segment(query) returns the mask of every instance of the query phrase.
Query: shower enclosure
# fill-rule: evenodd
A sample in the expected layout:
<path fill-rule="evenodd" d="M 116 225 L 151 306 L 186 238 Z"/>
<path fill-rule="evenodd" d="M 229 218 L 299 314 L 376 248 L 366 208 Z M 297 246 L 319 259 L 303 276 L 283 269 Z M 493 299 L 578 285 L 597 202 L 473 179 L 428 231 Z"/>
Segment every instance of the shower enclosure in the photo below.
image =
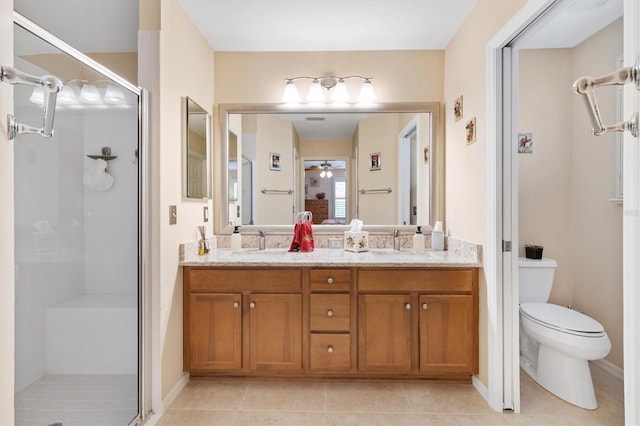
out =
<path fill-rule="evenodd" d="M 141 248 L 141 172 L 143 91 L 99 65 L 16 14 L 14 29 L 15 39 L 14 68 L 33 75 L 55 74 L 65 86 L 58 94 L 53 136 L 45 139 L 40 134 L 22 134 L 14 139 L 15 167 L 15 416 L 16 424 L 94 424 L 127 425 L 140 419 L 142 379 L 141 332 L 142 281 Z M 42 123 L 43 97 L 38 86 L 14 85 L 14 115 L 21 123 Z"/>

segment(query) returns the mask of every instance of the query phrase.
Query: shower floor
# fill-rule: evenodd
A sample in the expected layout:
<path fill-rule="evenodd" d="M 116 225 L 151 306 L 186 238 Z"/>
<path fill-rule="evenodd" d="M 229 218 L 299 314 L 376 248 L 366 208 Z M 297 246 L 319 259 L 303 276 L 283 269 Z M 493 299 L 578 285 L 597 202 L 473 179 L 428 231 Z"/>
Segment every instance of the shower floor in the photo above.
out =
<path fill-rule="evenodd" d="M 35 425 L 42 426 L 57 422 L 62 422 L 63 426 L 78 425 L 128 425 L 138 413 L 138 387 L 136 375 L 47 375 L 15 394 L 15 425 Z"/>

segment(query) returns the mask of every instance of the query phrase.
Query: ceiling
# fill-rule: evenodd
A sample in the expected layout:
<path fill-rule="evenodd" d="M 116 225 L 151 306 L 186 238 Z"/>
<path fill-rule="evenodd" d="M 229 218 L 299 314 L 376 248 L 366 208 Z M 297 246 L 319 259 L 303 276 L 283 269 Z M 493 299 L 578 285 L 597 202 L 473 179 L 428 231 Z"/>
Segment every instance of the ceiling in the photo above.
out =
<path fill-rule="evenodd" d="M 475 5 L 478 0 L 248 0 L 178 0 L 215 51 L 319 51 L 445 49 L 452 38 Z"/>
<path fill-rule="evenodd" d="M 180 3 L 215 51 L 280 51 L 445 49 L 476 4 L 476 0 L 201 0 L 174 0 Z M 82 52 L 137 52 L 138 6 L 139 0 L 14 0 L 15 9 Z M 563 0 L 555 9 L 563 11 L 526 36 L 526 47 L 572 47 L 622 15 L 623 0 Z"/>

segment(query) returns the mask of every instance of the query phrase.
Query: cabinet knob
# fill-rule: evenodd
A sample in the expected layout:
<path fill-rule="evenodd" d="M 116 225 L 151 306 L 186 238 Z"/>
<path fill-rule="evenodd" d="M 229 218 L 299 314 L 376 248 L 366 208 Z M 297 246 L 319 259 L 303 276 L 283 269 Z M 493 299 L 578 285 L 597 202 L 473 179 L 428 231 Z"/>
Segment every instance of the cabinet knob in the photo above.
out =
<path fill-rule="evenodd" d="M 427 303 L 423 303 L 422 305 L 422 309 L 425 310 L 429 307 L 428 306 Z"/>
<path fill-rule="evenodd" d="M 254 306 L 256 306 L 254 302 L 250 302 L 249 307 L 252 309 L 256 307 Z"/>
<path fill-rule="evenodd" d="M 411 304 L 409 303 L 408 302 L 405 306 L 406 309 L 409 310 L 411 309 Z"/>
<path fill-rule="evenodd" d="M 236 308 L 240 307 L 239 306 L 239 301 L 238 303 L 237 301 L 233 303 L 233 307 Z"/>
<path fill-rule="evenodd" d="M 332 310 L 328 310 L 327 312 L 327 316 L 330 317 L 334 316 L 333 315 L 333 311 Z"/>
<path fill-rule="evenodd" d="M 327 352 L 329 353 L 333 353 L 334 351 L 333 345 L 332 347 L 330 344 L 327 348 Z"/>
<path fill-rule="evenodd" d="M 329 284 L 333 284 L 334 280 L 332 277 L 330 277 L 327 279 L 327 283 Z"/>

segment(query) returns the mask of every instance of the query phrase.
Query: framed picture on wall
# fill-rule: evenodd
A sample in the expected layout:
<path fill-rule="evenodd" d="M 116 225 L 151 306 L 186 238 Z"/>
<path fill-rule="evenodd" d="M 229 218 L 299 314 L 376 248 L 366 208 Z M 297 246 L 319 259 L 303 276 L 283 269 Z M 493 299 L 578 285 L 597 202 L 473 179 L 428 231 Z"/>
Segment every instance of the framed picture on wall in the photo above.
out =
<path fill-rule="evenodd" d="M 370 170 L 372 171 L 377 170 L 381 170 L 381 154 L 380 152 L 370 153 Z"/>
<path fill-rule="evenodd" d="M 310 177 L 309 180 L 311 188 L 312 187 L 319 187 L 319 183 L 318 178 L 314 177 Z"/>
<path fill-rule="evenodd" d="M 281 171 L 280 158 L 280 154 L 276 153 L 270 153 L 269 156 L 269 160 L 270 170 L 279 171 Z"/>

